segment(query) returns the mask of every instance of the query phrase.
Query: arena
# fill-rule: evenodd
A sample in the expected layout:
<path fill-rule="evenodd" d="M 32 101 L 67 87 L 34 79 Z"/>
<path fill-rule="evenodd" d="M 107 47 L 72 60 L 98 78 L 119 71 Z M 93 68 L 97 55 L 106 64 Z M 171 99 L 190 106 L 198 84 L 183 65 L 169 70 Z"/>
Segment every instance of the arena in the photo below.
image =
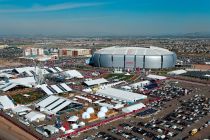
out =
<path fill-rule="evenodd" d="M 114 47 L 110 47 L 99 50 L 94 53 L 91 59 L 93 65 L 97 67 L 110 67 L 114 68 L 131 69 L 141 68 L 150 69 L 170 68 L 175 66 L 176 60 L 176 54 L 166 49 L 161 48 L 152 46 L 148 47 L 128 47 L 112 46 Z"/>

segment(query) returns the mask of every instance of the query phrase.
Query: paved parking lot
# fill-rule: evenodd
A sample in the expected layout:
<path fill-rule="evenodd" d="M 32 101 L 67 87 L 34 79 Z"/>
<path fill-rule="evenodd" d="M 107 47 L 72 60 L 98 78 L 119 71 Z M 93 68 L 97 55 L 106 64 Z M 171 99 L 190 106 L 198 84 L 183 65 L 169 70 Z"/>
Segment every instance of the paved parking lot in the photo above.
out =
<path fill-rule="evenodd" d="M 208 113 L 209 105 L 208 103 L 210 96 L 208 87 L 195 85 L 192 83 L 179 82 L 175 86 L 183 87 L 187 89 L 192 89 L 192 93 L 181 95 L 164 102 L 160 107 L 162 108 L 160 111 L 158 107 L 153 108 L 159 110 L 158 112 L 147 117 L 143 117 L 135 115 L 129 117 L 122 120 L 117 121 L 97 128 L 97 132 L 99 130 L 107 134 L 107 139 L 109 139 L 109 135 L 116 139 L 128 139 L 139 140 L 143 139 L 147 140 L 160 139 L 175 139 L 173 140 L 182 139 L 189 139 L 194 140 L 208 138 L 210 134 L 208 131 L 209 127 L 201 127 L 210 119 L 210 114 Z M 94 130 L 89 131 L 80 135 L 80 138 L 87 138 L 92 135 L 91 139 L 106 139 L 104 138 L 98 138 L 98 136 Z M 192 136 L 188 133 L 195 128 L 200 129 L 198 133 Z"/>

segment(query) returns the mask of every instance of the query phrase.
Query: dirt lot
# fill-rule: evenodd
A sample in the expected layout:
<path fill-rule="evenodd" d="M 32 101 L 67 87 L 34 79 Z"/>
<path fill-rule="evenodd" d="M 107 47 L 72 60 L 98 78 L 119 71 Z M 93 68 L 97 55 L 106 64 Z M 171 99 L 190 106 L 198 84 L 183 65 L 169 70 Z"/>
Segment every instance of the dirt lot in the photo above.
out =
<path fill-rule="evenodd" d="M 22 65 L 22 63 L 16 62 L 9 60 L 11 61 L 7 60 L 0 60 L 0 68 L 3 67 L 1 68 L 10 67 L 17 67 Z"/>
<path fill-rule="evenodd" d="M 23 130 L 19 128 L 10 122 L 5 119 L 1 117 L 0 118 L 0 140 L 37 140 L 34 137 L 27 133 Z"/>

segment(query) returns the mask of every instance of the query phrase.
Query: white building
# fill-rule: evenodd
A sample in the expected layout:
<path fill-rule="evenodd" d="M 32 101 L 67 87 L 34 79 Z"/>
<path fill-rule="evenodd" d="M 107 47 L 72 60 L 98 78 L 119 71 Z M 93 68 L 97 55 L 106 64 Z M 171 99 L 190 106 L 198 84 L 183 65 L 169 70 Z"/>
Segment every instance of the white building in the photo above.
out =
<path fill-rule="evenodd" d="M 84 77 L 79 71 L 75 70 L 67 70 L 69 71 L 65 71 L 64 74 L 67 78 L 67 79 L 78 78 L 84 78 Z"/>
<path fill-rule="evenodd" d="M 146 77 L 149 79 L 158 80 L 164 80 L 168 78 L 164 76 L 162 76 L 150 74 Z"/>
<path fill-rule="evenodd" d="M 173 76 L 174 76 L 186 73 L 187 71 L 182 69 L 181 70 L 177 70 L 171 71 L 166 74 Z"/>
<path fill-rule="evenodd" d="M 103 78 L 99 78 L 101 79 L 89 80 L 83 82 L 88 86 L 91 86 L 103 84 L 107 83 L 109 82 L 105 79 Z"/>
<path fill-rule="evenodd" d="M 44 91 L 47 95 L 51 95 L 55 94 L 69 92 L 73 90 L 69 87 L 69 86 L 64 83 L 59 83 L 61 84 L 53 85 L 49 85 L 45 84 L 39 85 L 36 87 L 42 89 L 42 91 Z"/>
<path fill-rule="evenodd" d="M 35 77 L 23 77 L 25 78 L 10 79 L 9 78 L 8 82 L 4 82 L 3 84 L 0 84 L 0 90 L 4 91 L 5 92 L 9 90 L 18 86 L 31 88 L 32 87 L 36 84 L 36 82 L 34 78 Z"/>
<path fill-rule="evenodd" d="M 46 116 L 43 114 L 39 112 L 31 111 L 33 112 L 31 112 L 26 115 L 25 114 L 25 118 L 30 122 L 37 121 L 44 121 L 44 120 Z"/>
<path fill-rule="evenodd" d="M 122 108 L 122 112 L 127 113 L 137 110 L 141 109 L 145 107 L 147 107 L 142 103 L 137 103 L 139 104 L 135 104 L 124 108 Z"/>
<path fill-rule="evenodd" d="M 113 99 L 114 100 L 119 100 L 125 102 L 134 102 L 142 99 L 146 99 L 147 97 L 147 96 L 140 94 L 127 91 L 125 91 L 113 88 L 104 88 L 106 89 L 101 89 L 96 92 L 96 96 L 97 95 Z"/>
<path fill-rule="evenodd" d="M 20 106 L 18 106 L 12 109 L 13 113 L 16 114 L 22 113 L 25 112 L 31 111 L 32 109 L 26 106 L 22 105 Z"/>
<path fill-rule="evenodd" d="M 11 109 L 15 107 L 14 102 L 13 104 L 12 100 L 9 99 L 8 96 L 4 95 L 6 96 L 0 96 L 0 109 L 6 110 L 7 109 Z"/>
<path fill-rule="evenodd" d="M 141 81 L 130 85 L 131 87 L 135 89 L 142 88 L 145 86 L 150 84 L 151 82 L 148 80 L 144 80 L 146 81 Z"/>
<path fill-rule="evenodd" d="M 73 107 L 74 105 L 74 109 L 79 108 L 83 105 L 77 102 L 63 97 L 51 95 L 35 104 L 35 107 L 41 111 L 42 111 L 50 115 L 52 114 L 56 114 L 64 109 L 64 108 L 73 109 L 72 105 Z"/>

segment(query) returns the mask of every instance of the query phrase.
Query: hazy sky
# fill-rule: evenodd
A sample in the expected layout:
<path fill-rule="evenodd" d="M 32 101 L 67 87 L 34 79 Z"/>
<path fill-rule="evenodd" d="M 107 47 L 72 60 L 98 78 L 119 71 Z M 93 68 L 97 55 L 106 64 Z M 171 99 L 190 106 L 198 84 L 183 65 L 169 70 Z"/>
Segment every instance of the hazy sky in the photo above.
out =
<path fill-rule="evenodd" d="M 193 32 L 210 32 L 210 0 L 0 0 L 0 34 L 34 34 L 81 35 L 134 35 L 157 34 L 188 33 Z"/>

